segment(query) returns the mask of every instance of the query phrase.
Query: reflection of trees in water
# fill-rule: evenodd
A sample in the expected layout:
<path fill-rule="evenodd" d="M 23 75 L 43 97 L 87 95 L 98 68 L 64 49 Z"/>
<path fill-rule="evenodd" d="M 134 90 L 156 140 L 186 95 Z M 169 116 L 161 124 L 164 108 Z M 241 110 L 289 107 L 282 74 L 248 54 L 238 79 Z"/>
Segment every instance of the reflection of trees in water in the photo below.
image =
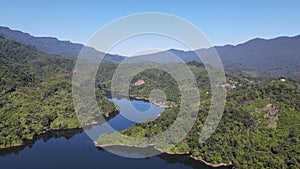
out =
<path fill-rule="evenodd" d="M 168 154 L 164 153 L 159 155 L 158 156 L 158 157 L 164 160 L 168 163 L 175 164 L 175 163 L 179 163 L 183 164 L 187 166 L 193 167 L 195 169 L 211 169 L 216 168 L 216 167 L 207 166 L 207 165 L 197 160 L 192 159 L 190 156 L 191 155 L 181 154 Z M 228 166 L 226 167 L 217 167 L 217 168 L 218 169 L 228 169 L 232 168 L 232 166 Z"/>
<path fill-rule="evenodd" d="M 196 169 L 211 169 L 216 168 L 216 167 L 212 167 L 205 164 L 200 161 L 192 159 L 189 154 L 169 154 L 163 153 L 156 156 L 171 164 L 173 164 L 180 163 L 193 168 Z M 146 156 L 150 154 L 155 154 L 156 151 L 159 151 L 151 147 L 141 148 L 137 147 L 117 146 L 108 146 L 110 147 L 105 147 L 105 149 L 101 148 L 102 147 L 97 147 L 99 151 L 107 151 L 105 150 L 112 151 L 129 153 L 135 153 L 142 154 Z M 217 167 L 219 169 L 229 169 L 233 167 L 231 166 L 228 166 L 224 167 Z M 149 159 L 152 157 L 148 157 L 145 159 Z"/>
<path fill-rule="evenodd" d="M 32 147 L 37 140 L 42 140 L 45 142 L 46 142 L 52 138 L 58 138 L 63 137 L 67 139 L 68 140 L 72 138 L 76 135 L 83 132 L 83 129 L 63 129 L 59 130 L 51 130 L 46 132 L 46 133 L 35 136 L 33 139 L 29 140 L 25 140 L 22 145 L 18 146 L 1 149 L 0 150 L 0 156 L 5 156 L 14 153 L 14 154 L 18 154 L 22 151 L 27 147 L 32 148 Z"/>
<path fill-rule="evenodd" d="M 16 154 L 20 154 L 18 153 L 22 151 L 27 147 L 32 148 L 32 147 L 37 140 L 42 140 L 45 142 L 46 142 L 52 138 L 58 138 L 63 137 L 67 139 L 68 140 L 72 138 L 76 135 L 83 132 L 84 130 L 80 128 L 76 128 L 78 129 L 64 129 L 54 130 L 50 130 L 42 134 L 34 136 L 34 138 L 30 140 L 24 140 L 23 144 L 19 146 L 17 146 L 5 148 L 0 149 L 0 156 L 5 156 L 13 153 Z M 104 116 L 104 118 L 107 122 L 108 121 L 113 118 L 119 113 L 118 111 L 114 111 L 108 117 Z M 94 126 L 92 125 L 88 126 L 86 126 L 85 129 L 90 129 Z M 98 121 L 97 116 L 95 120 Z M 97 124 L 100 125 L 101 125 L 101 123 Z"/>

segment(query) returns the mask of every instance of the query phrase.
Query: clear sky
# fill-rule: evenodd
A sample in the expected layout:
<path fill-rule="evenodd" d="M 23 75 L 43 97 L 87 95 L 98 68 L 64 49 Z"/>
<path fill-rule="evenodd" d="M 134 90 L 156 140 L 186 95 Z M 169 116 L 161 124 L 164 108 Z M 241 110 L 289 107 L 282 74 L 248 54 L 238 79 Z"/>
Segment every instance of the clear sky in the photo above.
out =
<path fill-rule="evenodd" d="M 27 32 L 36 36 L 53 36 L 63 40 L 69 40 L 73 42 L 85 43 L 92 34 L 107 23 L 120 17 L 139 12 L 163 12 L 178 16 L 185 19 L 198 27 L 209 39 L 213 45 L 238 44 L 256 37 L 267 38 L 271 38 L 284 35 L 291 36 L 300 34 L 300 0 L 251 0 L 247 1 L 239 0 L 150 0 L 87 0 L 0 0 L 0 25 Z"/>

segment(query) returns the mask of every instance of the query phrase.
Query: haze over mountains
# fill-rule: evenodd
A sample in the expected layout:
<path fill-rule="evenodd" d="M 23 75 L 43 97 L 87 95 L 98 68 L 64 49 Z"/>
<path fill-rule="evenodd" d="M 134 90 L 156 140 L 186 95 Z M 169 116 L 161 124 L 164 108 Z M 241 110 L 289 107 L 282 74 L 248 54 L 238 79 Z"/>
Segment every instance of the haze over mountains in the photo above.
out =
<path fill-rule="evenodd" d="M 226 71 L 238 72 L 249 76 L 256 77 L 266 76 L 271 77 L 282 77 L 291 78 L 296 80 L 300 80 L 300 35 L 292 37 L 280 37 L 266 40 L 257 38 L 241 44 L 233 46 L 234 45 L 217 46 L 215 48 L 218 53 Z M 65 56 L 68 57 L 76 58 L 81 50 L 84 46 L 81 44 L 74 43 L 67 41 L 61 41 L 56 38 L 50 37 L 34 37 L 29 34 L 3 27 L 0 26 L 0 36 L 28 45 L 33 46 L 39 50 L 46 53 Z M 169 58 L 170 54 L 175 54 L 185 62 L 194 61 L 200 61 L 195 52 L 203 56 L 207 55 L 211 49 L 201 49 L 194 51 L 184 51 L 174 49 L 166 51 L 136 57 L 135 61 L 143 61 L 145 60 L 154 61 L 158 59 L 162 62 L 169 62 L 174 61 Z M 112 62 L 119 63 L 127 57 L 116 55 L 111 55 L 107 55 L 107 60 Z M 99 54 L 103 55 L 103 52 L 100 52 L 92 48 L 87 48 L 89 53 L 97 55 Z"/>
<path fill-rule="evenodd" d="M 7 27 L 4 27 L 0 26 L 0 36 L 16 41 L 23 44 L 33 46 L 40 51 L 50 54 L 59 55 L 73 58 L 77 58 L 81 50 L 84 46 L 84 45 L 76 43 L 73 43 L 69 41 L 61 41 L 56 38 L 52 37 L 35 37 L 30 35 L 30 34 L 15 30 L 12 30 Z M 114 62 L 119 62 L 124 59 L 123 58 L 122 56 L 114 55 L 107 55 L 108 59 Z M 95 55 L 103 55 L 105 54 L 99 51 L 98 51 L 93 48 L 85 47 L 86 52 L 88 52 Z"/>
<path fill-rule="evenodd" d="M 233 45 L 219 46 L 215 47 L 215 49 L 218 53 L 225 69 L 225 70 L 230 71 L 238 72 L 254 77 L 264 76 L 279 77 L 287 77 L 295 79 L 300 79 L 300 35 L 292 37 L 280 37 L 268 40 L 256 38 L 245 43 L 234 46 Z M 179 56 L 186 62 L 193 60 L 197 60 L 195 53 L 190 51 L 186 52 L 175 50 L 170 50 L 174 53 Z M 200 49 L 195 52 L 201 55 L 206 55 L 210 49 Z"/>

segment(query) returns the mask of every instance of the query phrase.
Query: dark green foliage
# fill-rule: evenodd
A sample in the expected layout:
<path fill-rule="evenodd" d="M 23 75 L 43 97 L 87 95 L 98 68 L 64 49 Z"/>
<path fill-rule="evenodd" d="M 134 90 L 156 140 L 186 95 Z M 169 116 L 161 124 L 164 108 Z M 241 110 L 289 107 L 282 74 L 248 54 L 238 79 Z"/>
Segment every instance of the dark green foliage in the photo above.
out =
<path fill-rule="evenodd" d="M 0 39 L 0 90 L 0 148 L 22 144 L 25 139 L 32 139 L 34 135 L 47 130 L 54 129 L 76 128 L 80 127 L 78 120 L 73 107 L 71 83 L 72 71 L 74 64 L 74 60 L 61 57 L 41 53 L 32 48 L 10 40 Z M 96 90 L 100 111 L 106 115 L 116 110 L 115 106 L 105 98 L 102 91 Z"/>
<path fill-rule="evenodd" d="M 287 81 L 283 82 L 277 79 L 248 79 L 240 75 L 228 73 L 226 75 L 228 84 L 235 84 L 236 88 L 227 90 L 227 100 L 223 116 L 214 134 L 205 142 L 201 144 L 198 141 L 200 132 L 207 116 L 210 104 L 210 88 L 207 75 L 203 65 L 194 63 L 189 63 L 190 68 L 194 73 L 200 87 L 201 99 L 201 103 L 197 121 L 187 137 L 170 151 L 177 152 L 188 152 L 192 155 L 211 163 L 233 163 L 234 167 L 239 168 L 300 168 L 300 122 L 300 85 L 291 81 Z M 140 123 L 121 132 L 129 136 L 138 138 L 149 137 L 159 134 L 168 129 L 177 117 L 179 108 L 176 103 L 174 108 L 165 110 L 157 119 L 143 123 Z M 153 70 L 136 75 L 136 79 L 145 79 L 149 78 L 158 80 L 156 82 L 142 85 L 137 88 L 132 88 L 132 92 L 139 92 L 140 95 L 146 95 L 151 88 L 160 87 L 158 83 L 170 84 L 171 79 Z M 276 113 L 273 119 L 265 117 L 271 109 L 267 106 L 272 104 Z M 109 137 L 100 137 L 98 141 L 100 143 L 106 141 L 113 143 L 115 142 L 113 135 Z M 166 95 L 174 95 L 174 92 L 166 90 Z M 174 102 L 179 103 L 181 99 L 177 98 Z M 116 144 L 120 143 L 117 140 Z"/>
<path fill-rule="evenodd" d="M 240 75 L 227 73 L 227 82 L 238 87 L 234 89 L 228 89 L 227 100 L 223 116 L 214 134 L 205 143 L 199 144 L 198 139 L 210 106 L 210 88 L 208 76 L 202 64 L 194 62 L 187 64 L 194 73 L 200 89 L 201 102 L 196 123 L 186 138 L 170 151 L 177 152 L 187 152 L 199 158 L 212 163 L 231 162 L 238 168 L 300 168 L 300 106 L 300 89 L 298 84 L 288 80 L 284 82 L 276 79 L 249 79 Z M 49 55 L 38 52 L 31 46 L 25 46 L 10 40 L 0 38 L 0 120 L 0 148 L 21 144 L 24 140 L 33 138 L 36 134 L 50 129 L 75 128 L 79 126 L 73 107 L 71 92 L 71 79 L 74 60 L 57 56 Z M 145 84 L 138 86 L 131 86 L 130 93 L 135 96 L 148 97 L 152 89 L 159 89 L 165 92 L 167 99 L 174 107 L 166 110 L 156 119 L 145 122 L 125 130 L 121 133 L 137 138 L 153 136 L 165 131 L 175 120 L 179 111 L 180 99 L 176 82 L 167 73 L 153 69 L 149 69 L 136 75 L 131 83 L 141 79 L 145 80 Z M 96 81 L 96 85 L 100 87 L 109 88 L 114 71 L 118 65 L 114 64 L 105 64 L 100 66 Z M 100 110 L 103 114 L 108 115 L 117 109 L 105 97 L 103 91 L 96 89 L 96 95 Z M 275 114 L 270 115 L 270 103 L 276 108 Z M 109 143 L 114 143 L 114 139 Z"/>

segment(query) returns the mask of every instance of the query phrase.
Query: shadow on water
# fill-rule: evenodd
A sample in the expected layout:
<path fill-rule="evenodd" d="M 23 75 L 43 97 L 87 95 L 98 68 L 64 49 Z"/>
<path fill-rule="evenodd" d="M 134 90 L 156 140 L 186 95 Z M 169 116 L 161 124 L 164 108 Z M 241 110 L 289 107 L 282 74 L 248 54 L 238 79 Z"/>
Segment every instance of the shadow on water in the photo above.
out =
<path fill-rule="evenodd" d="M 72 129 L 50 130 L 42 134 L 34 136 L 33 140 L 25 140 L 23 145 L 12 147 L 10 148 L 0 149 L 0 157 L 6 157 L 1 159 L 8 165 L 11 165 L 10 160 L 14 160 L 15 158 L 8 155 L 15 154 L 19 156 L 24 160 L 16 165 L 21 168 L 25 164 L 27 164 L 28 157 L 27 159 L 28 152 L 22 156 L 20 152 L 26 151 L 25 148 L 29 147 L 30 149 L 34 147 L 33 145 L 40 140 L 44 142 L 48 142 L 47 145 L 43 143 L 43 146 L 49 148 L 44 152 L 51 153 L 48 155 L 51 155 L 52 151 L 48 152 L 54 147 L 53 151 L 62 150 L 60 151 L 64 151 L 67 149 L 54 149 L 61 145 L 65 146 L 66 144 L 70 145 L 70 154 L 66 153 L 66 154 L 70 155 L 70 159 L 65 158 L 61 161 L 56 162 L 61 164 L 68 163 L 68 160 L 73 160 L 78 158 L 78 160 L 84 160 L 83 157 L 88 159 L 97 156 L 95 157 L 101 158 L 101 156 L 105 156 L 105 158 L 109 158 L 108 161 L 121 160 L 125 160 L 118 157 L 110 156 L 109 154 L 98 152 L 99 151 L 106 151 L 103 149 L 94 147 L 93 143 L 87 135 L 83 133 L 83 129 L 78 128 L 76 129 Z M 122 153 L 144 155 L 146 160 L 150 162 L 151 160 L 151 165 L 145 167 L 148 168 L 152 168 L 152 163 L 154 166 L 159 164 L 163 165 L 167 163 L 168 164 L 177 164 L 179 165 L 165 166 L 166 167 L 177 167 L 187 166 L 186 168 L 202 169 L 215 168 L 207 165 L 199 161 L 193 159 L 188 156 L 190 155 L 172 155 L 164 153 L 154 157 L 146 157 L 148 153 L 154 154 L 153 153 L 157 154 L 158 150 L 154 149 L 153 147 L 141 148 L 135 148 L 123 146 L 113 146 L 109 147 L 105 147 L 108 148 L 112 151 L 117 151 Z M 118 112 L 115 112 L 111 114 L 111 116 L 106 118 L 106 121 L 112 120 L 113 122 L 118 116 Z M 39 152 L 41 150 L 30 151 L 35 155 L 31 158 L 36 161 L 40 155 Z M 49 144 L 51 138 L 65 138 L 69 142 L 56 140 L 53 144 Z M 84 147 L 79 147 L 83 145 L 76 142 L 81 142 L 83 141 L 87 142 L 88 148 Z M 129 162 L 133 162 L 132 160 L 126 159 L 125 165 L 130 165 Z M 97 126 L 88 126 L 92 129 L 94 127 L 100 126 L 102 124 L 97 124 Z M 116 124 L 125 125 L 119 121 L 116 121 Z M 77 154 L 85 154 L 82 156 L 73 156 Z M 157 159 L 162 159 L 163 163 L 158 162 Z M 147 161 L 143 163 L 140 165 L 147 165 Z M 221 168 L 232 168 L 230 167 L 218 167 Z M 31 165 L 30 160 L 27 165 Z M 95 165 L 98 164 L 96 160 Z M 127 126 L 120 126 L 123 127 L 129 127 Z M 48 156 L 51 158 L 53 156 Z"/>
<path fill-rule="evenodd" d="M 183 164 L 187 166 L 193 167 L 195 169 L 209 169 L 213 168 L 224 169 L 231 169 L 232 167 L 233 166 L 216 167 L 207 166 L 207 165 L 197 160 L 192 159 L 190 156 L 191 155 L 181 154 L 168 154 L 164 153 L 157 156 L 161 158 L 164 160 L 168 163 L 172 164 L 179 163 Z"/>
<path fill-rule="evenodd" d="M 44 134 L 38 135 L 31 140 L 26 140 L 23 145 L 18 146 L 9 148 L 1 149 L 0 150 L 0 156 L 5 156 L 11 154 L 18 154 L 23 151 L 26 147 L 32 148 L 32 147 L 36 141 L 41 140 L 45 142 L 53 138 L 66 138 L 64 139 L 68 140 L 72 139 L 75 136 L 79 134 L 83 134 L 83 129 L 65 129 L 61 130 L 58 130 L 48 131 Z M 216 167 L 211 167 L 204 164 L 199 161 L 193 159 L 188 156 L 190 155 L 169 154 L 163 153 L 159 155 L 156 156 L 162 159 L 167 163 L 172 164 L 182 164 L 189 167 L 196 169 L 211 169 Z M 152 147 L 142 148 L 135 147 L 117 146 L 109 146 L 111 147 L 106 147 L 106 150 L 102 148 L 98 147 L 96 148 L 100 151 L 105 151 L 107 150 L 111 151 L 115 151 L 128 154 L 137 154 L 146 156 L 150 154 L 148 153 L 154 154 L 152 153 L 156 153 L 160 152 Z M 227 169 L 233 167 L 217 167 Z M 145 159 L 150 159 L 153 157 L 145 157 Z"/>
<path fill-rule="evenodd" d="M 83 132 L 83 129 L 78 128 L 76 129 L 66 129 L 54 130 L 50 130 L 42 134 L 34 136 L 34 138 L 30 140 L 25 140 L 22 145 L 6 148 L 0 149 L 0 156 L 5 156 L 11 154 L 18 154 L 22 151 L 27 147 L 32 148 L 32 147 L 36 141 L 41 140 L 45 142 L 53 138 L 58 138 L 63 137 L 67 139 L 68 140 L 74 137 L 74 136 Z"/>
<path fill-rule="evenodd" d="M 22 151 L 27 147 L 32 148 L 32 147 L 36 141 L 41 140 L 45 142 L 46 142 L 52 138 L 64 138 L 68 140 L 72 138 L 76 135 L 82 133 L 83 133 L 84 129 L 80 128 L 77 128 L 73 129 L 65 129 L 49 130 L 44 133 L 39 134 L 34 136 L 33 139 L 24 140 L 22 145 L 15 146 L 6 148 L 1 148 L 0 151 L 0 156 L 5 156 L 11 154 L 17 154 Z M 108 121 L 118 115 L 118 112 L 112 112 L 109 117 L 104 117 L 105 120 Z M 84 127 L 86 130 L 92 129 L 94 125 L 92 125 Z M 101 125 L 101 123 L 96 124 L 99 125 Z M 97 118 L 96 116 L 96 121 L 98 121 Z M 103 120 L 98 120 L 101 121 Z"/>
<path fill-rule="evenodd" d="M 32 147 L 36 141 L 41 140 L 45 142 L 53 138 L 60 138 L 62 137 L 68 140 L 72 139 L 75 135 L 81 134 L 83 133 L 83 129 L 65 129 L 61 130 L 58 130 L 48 131 L 44 134 L 38 135 L 31 140 L 26 140 L 23 145 L 18 146 L 9 148 L 1 149 L 0 150 L 0 156 L 5 156 L 11 154 L 18 154 L 23 151 L 26 147 L 32 148 Z M 167 163 L 174 164 L 175 164 L 179 163 L 193 168 L 196 169 L 209 169 L 214 168 L 216 167 L 211 167 L 204 164 L 199 161 L 193 159 L 188 156 L 190 155 L 169 154 L 163 153 L 157 156 L 158 157 L 162 159 Z M 107 150 L 111 151 L 115 151 L 128 154 L 135 154 L 147 156 L 147 155 L 155 153 L 156 153 L 160 152 L 152 147 L 142 148 L 135 147 L 117 146 L 111 146 L 105 148 L 106 150 L 102 148 L 98 147 L 96 148 L 100 151 L 105 151 Z M 217 167 L 227 169 L 233 167 Z M 145 157 L 146 159 L 150 159 L 152 157 Z"/>
<path fill-rule="evenodd" d="M 210 169 L 214 168 L 223 169 L 231 169 L 232 167 L 233 166 L 229 166 L 215 167 L 209 166 L 201 162 L 190 157 L 190 155 L 186 154 L 173 154 L 161 153 L 160 155 L 160 151 L 151 146 L 143 148 L 141 147 L 137 147 L 119 146 L 108 146 L 104 148 L 98 147 L 99 152 L 100 151 L 105 151 L 107 150 L 113 152 L 121 153 L 132 154 L 133 158 L 137 153 L 139 156 L 144 155 L 146 159 L 152 158 L 150 157 L 146 157 L 152 154 L 159 154 L 159 155 L 156 156 L 162 159 L 166 162 L 170 164 L 175 164 L 180 163 L 186 166 L 193 167 L 191 168 L 198 169 Z"/>

